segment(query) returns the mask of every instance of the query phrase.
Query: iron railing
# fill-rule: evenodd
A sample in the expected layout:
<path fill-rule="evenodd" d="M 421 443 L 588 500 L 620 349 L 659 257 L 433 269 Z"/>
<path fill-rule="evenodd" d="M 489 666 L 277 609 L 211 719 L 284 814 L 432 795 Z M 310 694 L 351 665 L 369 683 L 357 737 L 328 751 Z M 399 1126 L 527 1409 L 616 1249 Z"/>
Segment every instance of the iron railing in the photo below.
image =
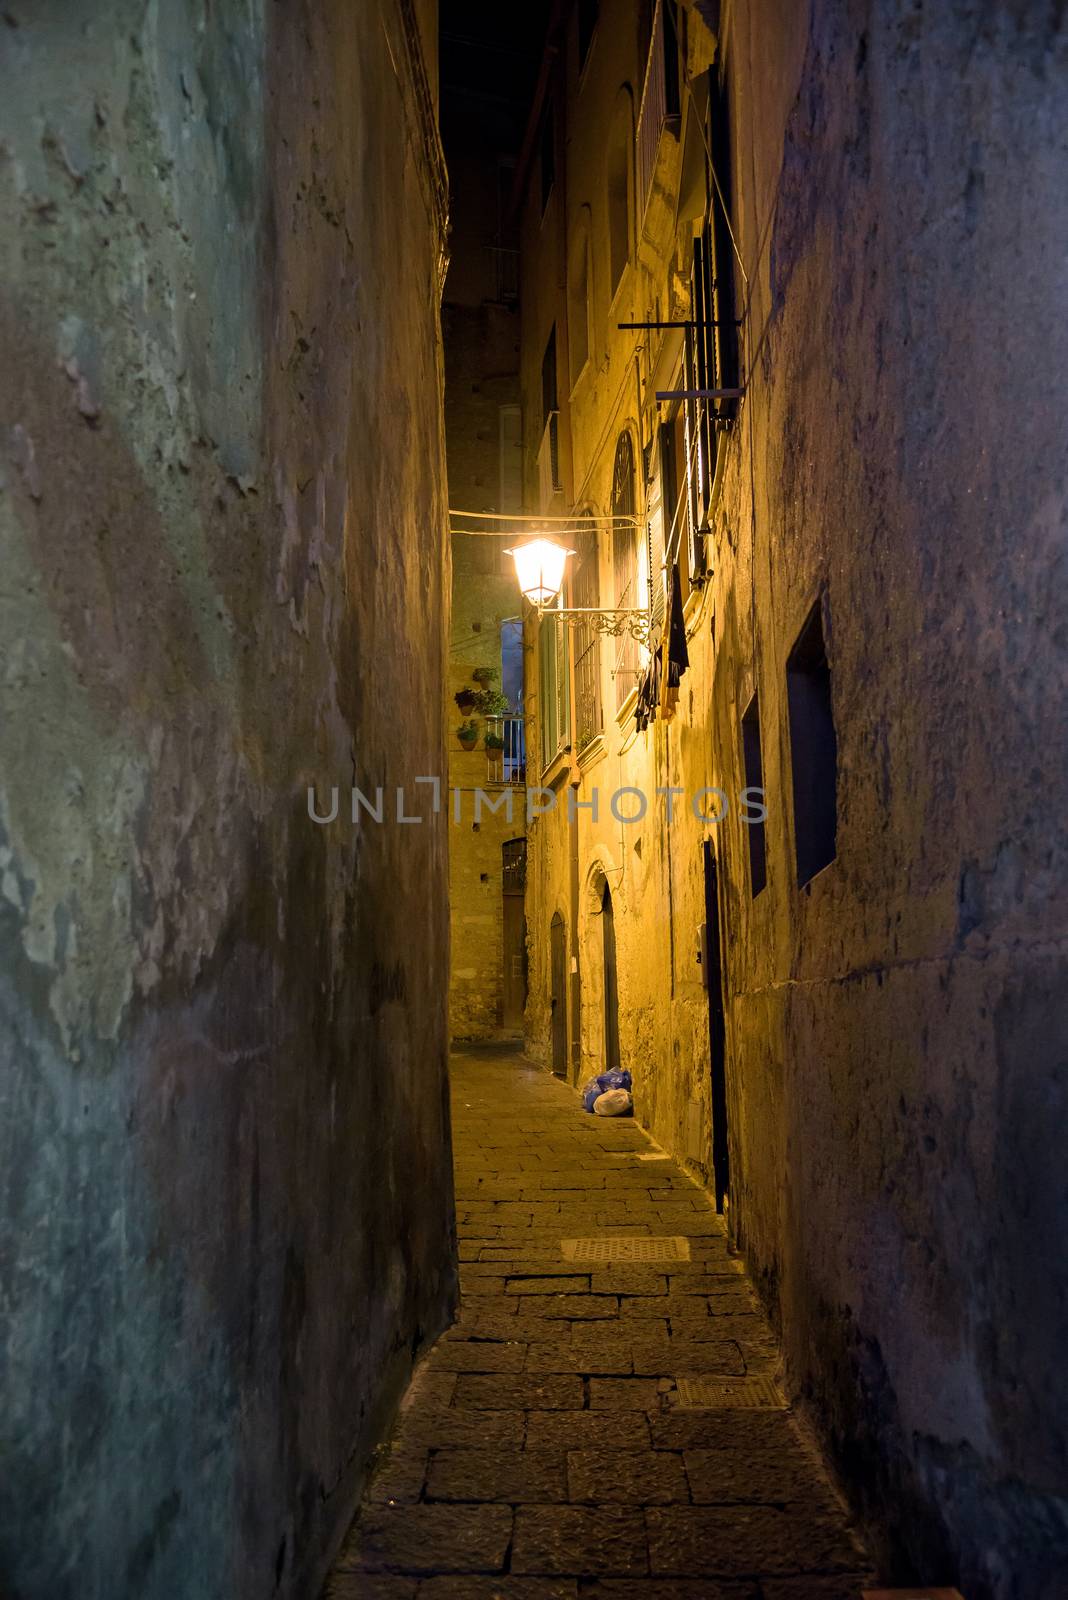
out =
<path fill-rule="evenodd" d="M 495 738 L 501 740 L 500 745 L 486 744 L 488 782 L 510 786 L 524 787 L 526 780 L 526 736 L 525 719 L 521 716 L 486 717 L 486 739 Z"/>

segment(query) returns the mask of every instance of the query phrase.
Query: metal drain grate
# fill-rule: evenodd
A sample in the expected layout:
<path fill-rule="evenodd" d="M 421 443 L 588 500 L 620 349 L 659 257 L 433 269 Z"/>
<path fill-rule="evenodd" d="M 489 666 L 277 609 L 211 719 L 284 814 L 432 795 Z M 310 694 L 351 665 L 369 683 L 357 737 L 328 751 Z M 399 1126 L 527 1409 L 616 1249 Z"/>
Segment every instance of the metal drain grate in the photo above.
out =
<path fill-rule="evenodd" d="M 786 1401 L 772 1379 L 764 1374 L 745 1378 L 725 1379 L 706 1377 L 680 1377 L 676 1379 L 680 1409 L 786 1409 Z"/>
<path fill-rule="evenodd" d="M 561 1247 L 564 1258 L 569 1261 L 644 1263 L 652 1262 L 687 1261 L 691 1258 L 688 1238 L 678 1236 L 613 1237 L 613 1235 L 589 1238 L 561 1240 Z"/>

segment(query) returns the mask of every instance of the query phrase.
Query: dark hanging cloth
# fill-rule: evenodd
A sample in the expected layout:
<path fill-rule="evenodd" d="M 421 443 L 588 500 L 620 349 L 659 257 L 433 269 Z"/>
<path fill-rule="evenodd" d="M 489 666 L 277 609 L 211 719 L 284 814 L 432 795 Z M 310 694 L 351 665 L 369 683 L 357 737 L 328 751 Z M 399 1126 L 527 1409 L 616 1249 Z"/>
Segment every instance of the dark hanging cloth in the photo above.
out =
<path fill-rule="evenodd" d="M 664 688 L 662 714 L 667 721 L 673 716 L 678 697 L 678 689 L 682 676 L 688 668 L 689 660 L 682 600 L 680 572 L 677 561 L 672 567 L 668 599 L 668 614 L 665 627 L 662 650 L 664 658 Z"/>
<path fill-rule="evenodd" d="M 638 731 L 644 731 L 656 716 L 656 708 L 660 698 L 661 658 L 659 648 L 651 653 L 649 664 L 640 682 L 634 714 Z"/>

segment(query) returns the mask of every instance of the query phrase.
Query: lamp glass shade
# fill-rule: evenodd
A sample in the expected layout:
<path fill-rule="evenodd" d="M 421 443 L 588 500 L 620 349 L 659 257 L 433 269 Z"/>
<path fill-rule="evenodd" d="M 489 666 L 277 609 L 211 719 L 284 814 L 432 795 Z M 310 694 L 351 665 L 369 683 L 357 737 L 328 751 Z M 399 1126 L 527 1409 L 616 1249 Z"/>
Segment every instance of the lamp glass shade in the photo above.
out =
<path fill-rule="evenodd" d="M 519 587 L 524 597 L 533 605 L 541 607 L 551 604 L 560 591 L 567 557 L 571 552 L 555 540 L 537 536 L 512 550 Z"/>

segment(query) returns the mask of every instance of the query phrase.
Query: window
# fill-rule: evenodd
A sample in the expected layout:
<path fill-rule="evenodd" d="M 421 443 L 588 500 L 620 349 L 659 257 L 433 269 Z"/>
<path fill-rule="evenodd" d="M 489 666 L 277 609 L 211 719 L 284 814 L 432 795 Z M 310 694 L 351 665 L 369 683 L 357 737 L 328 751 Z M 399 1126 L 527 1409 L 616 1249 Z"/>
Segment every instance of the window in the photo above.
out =
<path fill-rule="evenodd" d="M 582 624 L 575 628 L 575 707 L 577 747 L 579 753 L 603 732 L 600 676 L 600 645 L 597 630 L 591 625 Z M 572 585 L 572 605 L 577 608 L 596 608 L 599 603 L 598 558 L 596 533 L 583 533 L 579 538 L 578 558 Z"/>
<path fill-rule="evenodd" d="M 558 409 L 557 383 L 556 330 L 555 324 L 551 328 L 543 356 L 542 369 L 542 393 L 543 425 L 548 422 L 549 418 Z"/>
<path fill-rule="evenodd" d="M 519 257 L 517 231 L 511 205 L 511 197 L 515 179 L 515 157 L 502 155 L 497 157 L 497 224 L 493 251 L 495 266 L 497 301 L 514 306 L 518 299 L 518 277 Z"/>
<path fill-rule="evenodd" d="M 522 482 L 523 468 L 521 411 L 519 405 L 512 403 L 498 407 L 499 481 L 498 510 L 505 515 L 519 513 L 522 507 Z"/>
<path fill-rule="evenodd" d="M 588 56 L 598 18 L 599 7 L 598 0 L 578 0 L 577 12 L 578 28 L 578 67 L 581 74 Z"/>
<path fill-rule="evenodd" d="M 708 73 L 708 142 L 713 164 L 706 169 L 707 210 L 703 229 L 695 239 L 691 279 L 691 311 L 693 326 L 686 335 L 684 387 L 694 389 L 733 388 L 740 386 L 734 279 L 735 260 L 731 216 L 732 171 L 729 108 L 726 79 L 715 66 Z M 691 519 L 694 531 L 708 527 L 718 447 L 718 425 L 736 414 L 737 400 L 693 399 L 687 402 L 687 446 L 691 464 Z M 705 570 L 707 541 L 694 538 L 695 572 Z"/>
<path fill-rule="evenodd" d="M 651 20 L 651 32 L 645 68 L 636 142 L 639 204 L 643 216 L 651 193 L 661 138 L 665 128 L 670 126 L 677 132 L 680 118 L 679 21 L 676 0 L 657 0 Z M 641 21 L 641 34 L 645 34 L 644 17 Z"/>
<path fill-rule="evenodd" d="M 608 141 L 606 171 L 606 187 L 608 222 L 610 293 L 614 296 L 630 259 L 632 235 L 633 195 L 633 105 L 629 89 L 623 87 L 617 97 Z"/>
<path fill-rule="evenodd" d="M 792 768 L 796 862 L 799 887 L 804 885 L 836 857 L 836 833 L 837 745 L 832 710 L 830 672 L 825 650 L 820 601 L 816 601 L 787 660 L 787 682 Z"/>
<path fill-rule="evenodd" d="M 710 197 L 712 270 L 711 274 L 712 312 L 717 325 L 711 330 L 715 340 L 717 387 L 739 387 L 739 370 L 735 291 L 735 260 L 733 236 L 732 163 L 729 92 L 726 74 L 714 66 L 709 71 L 709 144 L 715 166 L 715 181 L 709 180 Z M 719 401 L 721 415 L 733 416 L 737 402 Z"/>
<path fill-rule="evenodd" d="M 666 553 L 669 564 L 679 563 L 683 599 L 689 593 L 691 575 L 694 571 L 692 530 L 690 524 L 686 481 L 685 437 L 682 414 L 677 414 L 661 425 L 659 432 L 661 491 L 666 532 Z"/>
<path fill-rule="evenodd" d="M 561 489 L 559 454 L 556 329 L 555 323 L 550 331 L 542 361 L 542 394 L 543 430 L 538 460 L 542 509 L 546 511 L 554 493 Z"/>
<path fill-rule="evenodd" d="M 509 702 L 513 714 L 517 715 L 522 713 L 524 688 L 523 679 L 523 626 L 520 620 L 506 620 L 501 623 L 500 633 L 501 645 L 501 682 L 502 692 Z"/>
<path fill-rule="evenodd" d="M 588 208 L 583 206 L 573 240 L 568 275 L 568 339 L 570 382 L 573 389 L 590 355 L 589 252 Z"/>
<path fill-rule="evenodd" d="M 539 138 L 540 152 L 541 196 L 541 206 L 543 215 L 555 182 L 555 125 L 551 101 L 546 107 L 542 119 Z"/>
<path fill-rule="evenodd" d="M 758 697 L 754 694 L 743 716 L 741 727 L 745 785 L 747 790 L 759 790 L 760 794 L 746 810 L 751 811 L 758 803 L 763 807 L 763 771 Z M 745 820 L 750 868 L 751 896 L 756 899 L 766 885 L 766 829 L 764 820 Z"/>
<path fill-rule="evenodd" d="M 617 608 L 636 608 L 639 604 L 639 537 L 636 525 L 612 521 L 613 574 Z M 633 518 L 635 514 L 635 487 L 633 446 L 630 433 L 625 431 L 618 439 L 614 465 L 611 510 L 612 516 Z M 639 646 L 628 633 L 621 638 L 615 668 L 616 698 L 617 710 L 637 686 L 640 666 Z"/>
<path fill-rule="evenodd" d="M 570 745 L 570 713 L 568 631 L 565 624 L 546 615 L 540 620 L 538 636 L 540 687 L 540 721 L 542 766 L 546 769 L 559 753 Z"/>
<path fill-rule="evenodd" d="M 650 631 L 651 641 L 655 649 L 658 633 L 665 617 L 668 574 L 666 539 L 665 509 L 662 494 L 660 500 L 649 508 L 647 529 L 648 588 L 650 609 Z"/>

